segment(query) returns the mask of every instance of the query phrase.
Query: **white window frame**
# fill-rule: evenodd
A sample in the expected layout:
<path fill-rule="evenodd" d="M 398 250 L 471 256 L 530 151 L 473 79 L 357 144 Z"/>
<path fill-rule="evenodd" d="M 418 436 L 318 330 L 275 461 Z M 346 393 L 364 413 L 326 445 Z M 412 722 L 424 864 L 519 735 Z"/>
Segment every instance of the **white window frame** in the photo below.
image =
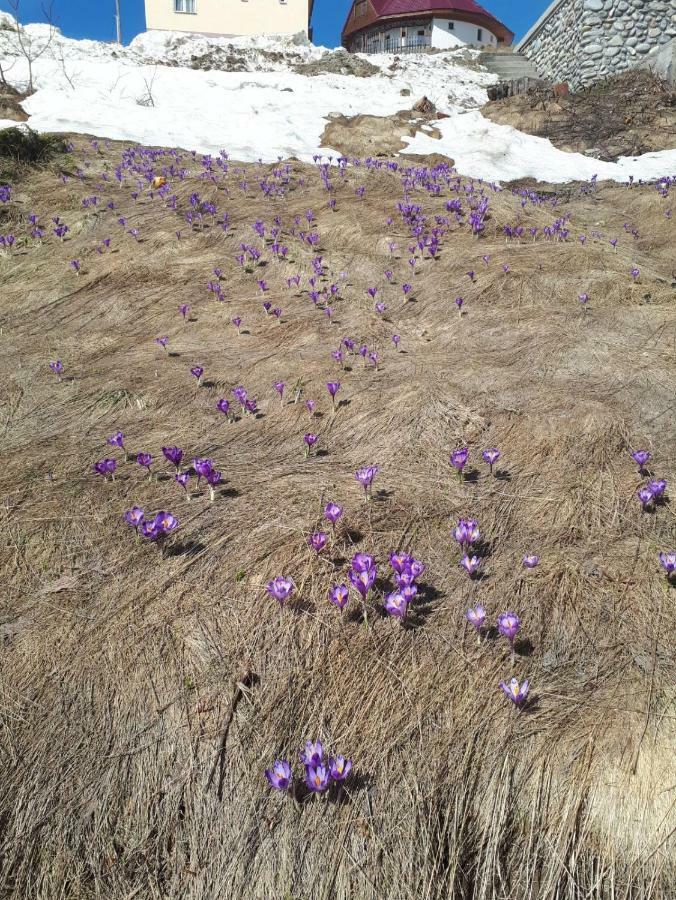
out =
<path fill-rule="evenodd" d="M 196 15 L 196 0 L 173 0 L 173 10 L 175 14 L 187 14 Z"/>

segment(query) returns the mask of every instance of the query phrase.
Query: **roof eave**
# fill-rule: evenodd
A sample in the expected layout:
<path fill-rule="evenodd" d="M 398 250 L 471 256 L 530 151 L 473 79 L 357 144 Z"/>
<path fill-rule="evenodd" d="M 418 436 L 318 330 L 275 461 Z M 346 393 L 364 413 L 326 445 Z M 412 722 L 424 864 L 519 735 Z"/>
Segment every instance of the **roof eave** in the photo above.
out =
<path fill-rule="evenodd" d="M 449 10 L 425 10 L 415 13 L 406 14 L 402 13 L 390 15 L 378 16 L 375 20 L 350 28 L 349 24 L 354 3 L 353 3 L 342 31 L 341 38 L 342 43 L 361 31 L 371 27 L 380 22 L 394 22 L 404 19 L 426 16 L 441 18 L 455 18 L 459 21 L 468 21 L 475 22 L 491 31 L 503 39 L 506 44 L 511 45 L 516 35 L 501 22 L 488 13 L 467 13 L 463 11 Z"/>

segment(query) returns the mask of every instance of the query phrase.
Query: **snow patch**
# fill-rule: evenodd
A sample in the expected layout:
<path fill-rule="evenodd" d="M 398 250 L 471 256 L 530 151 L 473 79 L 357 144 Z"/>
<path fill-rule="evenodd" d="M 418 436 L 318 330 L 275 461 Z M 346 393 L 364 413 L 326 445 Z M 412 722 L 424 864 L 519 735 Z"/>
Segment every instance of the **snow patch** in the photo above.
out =
<path fill-rule="evenodd" d="M 329 58 L 332 51 L 312 45 L 303 36 L 216 38 L 161 31 L 140 34 L 128 47 L 88 40 L 74 41 L 42 25 L 27 25 L 23 32 L 44 53 L 33 63 L 35 93 L 24 102 L 30 127 L 40 131 L 75 132 L 150 145 L 169 146 L 215 154 L 224 148 L 234 160 L 272 162 L 291 155 L 309 162 L 316 153 L 339 155 L 336 148 L 321 148 L 321 138 L 330 114 L 389 116 L 426 96 L 449 117 L 434 123 L 441 134 L 440 141 L 422 132 L 408 141 L 406 153 L 441 153 L 453 158 L 460 173 L 496 181 L 528 177 L 559 182 L 592 177 L 626 180 L 629 174 L 646 179 L 676 172 L 676 149 L 610 164 L 556 149 L 550 142 L 486 120 L 478 110 L 487 100 L 486 88 L 497 79 L 477 64 L 477 51 L 454 50 L 417 56 L 370 55 L 365 57 L 379 72 L 369 77 L 327 73 L 309 76 L 295 73 L 296 66 Z M 0 50 L 10 83 L 23 90 L 28 82 L 28 68 L 18 49 L 11 16 L 0 13 Z"/>

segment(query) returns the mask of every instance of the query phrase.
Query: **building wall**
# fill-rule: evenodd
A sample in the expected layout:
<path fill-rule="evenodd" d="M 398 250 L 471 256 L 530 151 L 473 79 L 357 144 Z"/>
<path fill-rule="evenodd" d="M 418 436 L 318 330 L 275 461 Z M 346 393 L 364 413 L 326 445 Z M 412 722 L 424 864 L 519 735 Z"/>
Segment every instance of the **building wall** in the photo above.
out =
<path fill-rule="evenodd" d="M 436 49 L 453 49 L 462 44 L 497 46 L 497 37 L 482 26 L 482 40 L 477 39 L 479 26 L 465 21 L 455 21 L 452 31 L 448 26 L 449 20 L 438 17 L 420 20 L 410 20 L 405 24 L 392 25 L 385 23 L 373 26 L 367 30 L 364 36 L 357 35 L 350 41 L 350 48 L 354 53 L 364 50 L 368 52 L 387 51 L 390 47 L 395 53 L 398 48 L 423 43 Z"/>
<path fill-rule="evenodd" d="M 174 12 L 175 0 L 145 0 L 147 29 L 153 29 L 229 35 L 290 34 L 308 31 L 309 7 L 308 0 L 224 0 L 195 0 L 195 14 L 180 13 Z"/>
<path fill-rule="evenodd" d="M 575 89 L 597 81 L 602 78 L 640 65 L 641 59 L 657 47 L 667 43 L 676 36 L 676 0 L 556 0 L 517 46 L 517 50 L 529 59 L 542 76 L 555 82 L 566 81 Z"/>

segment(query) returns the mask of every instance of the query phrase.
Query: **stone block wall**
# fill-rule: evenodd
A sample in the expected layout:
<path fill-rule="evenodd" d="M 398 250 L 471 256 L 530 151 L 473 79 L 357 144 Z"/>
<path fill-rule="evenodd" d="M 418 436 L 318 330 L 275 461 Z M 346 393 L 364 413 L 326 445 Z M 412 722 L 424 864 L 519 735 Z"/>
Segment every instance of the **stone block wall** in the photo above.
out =
<path fill-rule="evenodd" d="M 555 82 L 566 81 L 575 89 L 592 83 L 605 77 L 637 66 L 642 58 L 659 46 L 669 43 L 676 35 L 676 0 L 556 0 L 531 30 L 517 46 L 517 50 L 531 61 L 542 77 Z"/>

